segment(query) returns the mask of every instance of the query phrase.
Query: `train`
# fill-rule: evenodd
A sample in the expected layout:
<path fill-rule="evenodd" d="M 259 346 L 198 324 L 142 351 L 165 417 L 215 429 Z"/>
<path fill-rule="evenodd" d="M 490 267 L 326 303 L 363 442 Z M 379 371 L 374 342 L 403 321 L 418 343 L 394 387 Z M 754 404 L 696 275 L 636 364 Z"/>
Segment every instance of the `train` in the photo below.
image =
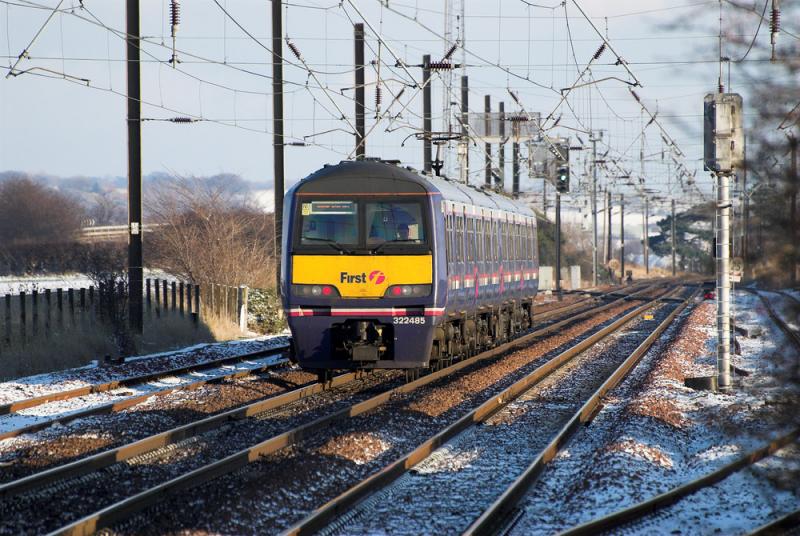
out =
<path fill-rule="evenodd" d="M 292 359 L 305 369 L 322 374 L 335 370 L 400 369 L 411 371 L 440 367 L 455 359 L 472 355 L 509 340 L 533 324 L 533 304 L 538 288 L 539 265 L 535 214 L 526 204 L 498 193 L 400 166 L 397 162 L 363 159 L 326 165 L 291 187 L 285 195 L 283 221 L 281 269 L 281 300 L 292 335 Z"/>

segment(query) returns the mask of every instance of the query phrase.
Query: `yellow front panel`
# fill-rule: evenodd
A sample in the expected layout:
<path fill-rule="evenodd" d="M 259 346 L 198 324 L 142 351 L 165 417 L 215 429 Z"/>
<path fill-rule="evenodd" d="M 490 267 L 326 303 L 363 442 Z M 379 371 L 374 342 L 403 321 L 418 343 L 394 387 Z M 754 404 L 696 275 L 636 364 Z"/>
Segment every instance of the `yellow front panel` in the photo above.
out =
<path fill-rule="evenodd" d="M 331 255 L 293 255 L 292 284 L 325 284 L 335 286 L 343 298 L 373 298 L 382 297 L 389 285 L 406 284 L 432 284 L 432 255 L 394 255 L 366 256 Z"/>

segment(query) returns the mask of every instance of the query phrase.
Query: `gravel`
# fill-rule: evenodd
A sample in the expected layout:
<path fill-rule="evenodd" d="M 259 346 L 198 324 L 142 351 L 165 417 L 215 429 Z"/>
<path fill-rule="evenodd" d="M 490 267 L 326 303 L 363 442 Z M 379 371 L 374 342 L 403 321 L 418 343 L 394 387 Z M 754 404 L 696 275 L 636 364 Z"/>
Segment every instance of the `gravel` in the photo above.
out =
<path fill-rule="evenodd" d="M 65 425 L 56 425 L 36 433 L 0 441 L 0 463 L 4 469 L 0 475 L 0 482 L 8 482 L 54 466 L 61 465 L 89 455 L 108 450 L 217 413 L 280 394 L 316 380 L 314 375 L 284 366 L 259 375 L 251 375 L 215 384 L 206 385 L 194 390 L 180 391 L 161 396 L 154 396 L 128 409 L 115 413 L 99 415 L 75 420 Z"/>
<path fill-rule="evenodd" d="M 765 331 L 761 339 L 739 339 L 743 353 L 735 361 L 736 366 L 755 372 L 751 377 L 739 378 L 735 390 L 729 393 L 693 391 L 682 384 L 686 377 L 713 374 L 715 362 L 715 305 L 709 300 L 698 305 L 679 325 L 669 328 L 665 341 L 651 349 L 631 375 L 611 392 L 591 426 L 578 431 L 567 447 L 547 467 L 532 490 L 520 504 L 524 512 L 512 534 L 552 534 L 647 499 L 706 474 L 766 442 L 767 438 L 780 431 L 769 414 L 775 414 L 777 394 L 786 394 L 787 384 L 771 376 L 779 370 L 769 356 L 792 352 L 755 296 L 736 292 L 737 323 L 748 326 L 760 325 Z M 712 488 L 692 495 L 656 517 L 651 516 L 615 534 L 680 534 L 690 525 L 692 534 L 736 534 L 746 532 L 797 507 L 799 490 L 796 479 L 779 478 L 794 464 L 797 475 L 797 448 L 783 450 L 781 456 L 767 459 L 754 468 L 737 473 Z M 772 467 L 772 479 L 765 478 L 768 467 Z"/>
<path fill-rule="evenodd" d="M 123 364 L 111 366 L 100 366 L 94 365 L 22 378 L 0 383 L 0 405 L 26 399 L 78 388 L 127 378 L 187 366 L 197 365 L 220 358 L 269 349 L 288 344 L 288 337 L 284 335 L 274 335 L 221 343 L 202 344 L 175 351 L 129 358 Z"/>
<path fill-rule="evenodd" d="M 403 478 L 348 514 L 349 520 L 332 533 L 349 534 L 413 534 L 432 533 L 441 534 L 460 533 L 487 508 L 536 457 L 606 378 L 650 333 L 649 328 L 664 319 L 675 306 L 669 304 L 654 311 L 654 320 L 637 320 L 569 362 L 484 423 L 471 428 L 446 444 L 416 466 Z"/>
<path fill-rule="evenodd" d="M 234 474 L 225 476 L 162 503 L 113 528 L 119 533 L 168 534 L 199 531 L 245 534 L 273 533 L 298 520 L 310 511 L 386 465 L 460 417 L 463 413 L 497 393 L 532 370 L 546 359 L 562 351 L 623 312 L 638 304 L 631 302 L 601 313 L 589 320 L 576 324 L 521 351 L 470 367 L 407 394 L 394 397 L 391 401 L 371 412 L 336 424 L 316 436 L 250 465 Z"/>
<path fill-rule="evenodd" d="M 26 534 L 36 534 L 49 531 L 136 493 L 224 457 L 324 415 L 384 391 L 400 382 L 401 373 L 396 371 L 371 374 L 338 388 L 317 394 L 252 418 L 229 422 L 211 431 L 113 465 L 83 476 L 16 497 L 0 501 L 0 534 L 19 534 L 22 526 Z"/>

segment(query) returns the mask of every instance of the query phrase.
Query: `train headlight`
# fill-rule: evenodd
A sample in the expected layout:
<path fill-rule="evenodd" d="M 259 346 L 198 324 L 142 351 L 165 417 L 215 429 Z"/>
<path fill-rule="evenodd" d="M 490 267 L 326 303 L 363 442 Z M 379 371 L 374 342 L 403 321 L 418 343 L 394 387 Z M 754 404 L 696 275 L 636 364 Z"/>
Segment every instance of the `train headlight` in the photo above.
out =
<path fill-rule="evenodd" d="M 306 297 L 339 297 L 340 295 L 338 291 L 334 286 L 328 285 L 302 285 L 296 284 L 292 286 L 292 293 L 297 296 Z"/>
<path fill-rule="evenodd" d="M 385 293 L 386 297 L 400 298 L 413 297 L 422 297 L 429 296 L 431 292 L 431 285 L 393 285 L 388 287 Z"/>

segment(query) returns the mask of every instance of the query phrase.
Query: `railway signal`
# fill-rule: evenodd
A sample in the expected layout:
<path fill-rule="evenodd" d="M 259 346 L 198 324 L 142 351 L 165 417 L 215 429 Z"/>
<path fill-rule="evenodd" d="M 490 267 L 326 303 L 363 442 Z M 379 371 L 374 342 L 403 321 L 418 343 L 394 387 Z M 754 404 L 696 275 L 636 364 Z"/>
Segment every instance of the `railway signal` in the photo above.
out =
<path fill-rule="evenodd" d="M 560 193 L 565 193 L 569 192 L 569 176 L 570 172 L 568 164 L 562 164 L 557 168 L 556 179 L 556 190 Z"/>
<path fill-rule="evenodd" d="M 704 102 L 704 159 L 706 169 L 716 176 L 717 190 L 715 255 L 716 259 L 718 338 L 717 354 L 718 384 L 720 388 L 725 389 L 731 387 L 730 362 L 730 224 L 732 203 L 730 192 L 731 176 L 739 169 L 743 169 L 744 151 L 744 140 L 742 124 L 742 98 L 739 94 L 719 92 L 706 95 Z"/>

